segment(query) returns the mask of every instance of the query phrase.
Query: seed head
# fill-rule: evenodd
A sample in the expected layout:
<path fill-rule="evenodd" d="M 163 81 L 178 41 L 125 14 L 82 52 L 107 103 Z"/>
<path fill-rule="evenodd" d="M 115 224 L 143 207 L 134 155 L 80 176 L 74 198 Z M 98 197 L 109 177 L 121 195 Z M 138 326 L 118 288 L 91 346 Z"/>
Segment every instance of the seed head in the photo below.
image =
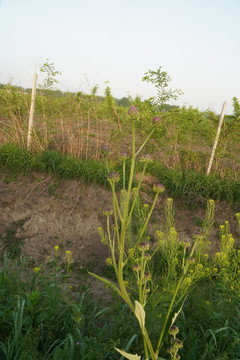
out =
<path fill-rule="evenodd" d="M 158 184 L 154 184 L 153 189 L 153 191 L 159 194 L 160 193 L 161 193 L 165 191 L 165 189 L 164 185 L 163 185 L 159 183 Z"/>

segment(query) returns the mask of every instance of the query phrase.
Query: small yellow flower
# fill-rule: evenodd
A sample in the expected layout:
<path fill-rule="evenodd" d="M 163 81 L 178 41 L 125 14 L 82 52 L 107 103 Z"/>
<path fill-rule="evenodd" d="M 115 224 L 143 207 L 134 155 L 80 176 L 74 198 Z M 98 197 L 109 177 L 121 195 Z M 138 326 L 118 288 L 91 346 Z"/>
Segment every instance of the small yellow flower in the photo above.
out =
<path fill-rule="evenodd" d="M 66 250 L 66 256 L 69 261 L 71 258 L 72 253 L 69 249 L 67 252 Z"/>
<path fill-rule="evenodd" d="M 55 255 L 57 257 L 59 249 L 59 247 L 57 244 L 55 247 L 54 245 Z"/>
<path fill-rule="evenodd" d="M 39 273 L 41 269 L 41 267 L 35 267 L 34 270 L 35 273 Z"/>
<path fill-rule="evenodd" d="M 217 273 L 218 271 L 218 269 L 214 267 L 213 270 L 213 272 Z"/>

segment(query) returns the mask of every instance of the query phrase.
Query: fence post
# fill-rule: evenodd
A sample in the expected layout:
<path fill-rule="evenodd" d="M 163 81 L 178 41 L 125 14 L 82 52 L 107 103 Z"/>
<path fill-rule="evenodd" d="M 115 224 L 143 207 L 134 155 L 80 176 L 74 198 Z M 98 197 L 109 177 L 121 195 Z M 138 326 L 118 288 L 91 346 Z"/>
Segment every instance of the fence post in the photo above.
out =
<path fill-rule="evenodd" d="M 225 111 L 227 104 L 226 100 L 223 105 L 221 114 L 218 127 L 217 132 L 214 143 L 212 150 L 210 159 L 207 171 L 207 175 L 209 175 L 212 165 L 216 149 L 220 133 L 222 124 L 224 117 Z"/>
<path fill-rule="evenodd" d="M 32 94 L 31 99 L 31 103 L 29 119 L 28 130 L 27 143 L 27 147 L 30 148 L 31 140 L 32 131 L 33 125 L 33 120 L 35 108 L 36 89 L 37 83 L 37 75 L 35 72 L 33 79 Z"/>

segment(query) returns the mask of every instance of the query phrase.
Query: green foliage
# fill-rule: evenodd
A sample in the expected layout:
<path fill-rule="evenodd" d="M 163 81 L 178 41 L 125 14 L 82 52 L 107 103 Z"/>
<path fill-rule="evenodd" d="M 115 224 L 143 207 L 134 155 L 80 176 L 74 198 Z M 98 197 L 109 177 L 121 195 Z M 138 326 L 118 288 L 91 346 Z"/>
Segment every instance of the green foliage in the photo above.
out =
<path fill-rule="evenodd" d="M 55 69 L 55 67 L 54 63 L 49 62 L 49 59 L 45 59 L 47 60 L 40 66 L 40 72 L 44 74 L 45 74 L 45 78 L 43 80 L 43 85 L 40 85 L 39 88 L 51 90 L 51 89 L 53 90 L 59 82 L 56 78 L 57 75 L 62 75 L 60 74 L 62 73 Z"/>
<path fill-rule="evenodd" d="M 137 186 L 133 188 L 133 180 L 137 156 L 146 144 L 150 137 L 149 135 L 136 152 L 135 141 L 135 124 L 139 116 L 136 108 L 132 106 L 129 111 L 129 115 L 132 125 L 132 153 L 128 187 L 125 186 L 125 170 L 126 158 L 123 156 L 123 185 L 119 200 L 116 193 L 116 185 L 120 179 L 120 175 L 115 172 L 109 172 L 108 177 L 112 192 L 112 210 L 107 209 L 102 212 L 106 216 L 107 226 L 106 233 L 102 228 L 98 228 L 101 242 L 109 247 L 111 257 L 107 259 L 108 264 L 113 267 L 116 277 L 117 285 L 112 281 L 90 272 L 89 273 L 121 297 L 138 320 L 143 339 L 142 347 L 146 360 L 150 357 L 157 360 L 164 343 L 169 333 L 174 336 L 171 340 L 171 346 L 168 351 L 174 360 L 179 357 L 178 350 L 184 345 L 171 331 L 176 320 L 192 287 L 200 280 L 204 278 L 210 278 L 218 272 L 216 266 L 220 264 L 220 259 L 209 263 L 210 251 L 209 235 L 213 226 L 215 205 L 214 200 L 209 200 L 206 209 L 206 216 L 202 224 L 201 234 L 193 235 L 193 242 L 180 241 L 175 226 L 172 199 L 168 198 L 165 206 L 166 222 L 166 231 L 156 231 L 156 245 L 151 247 L 147 233 L 147 227 L 158 197 L 164 190 L 164 186 L 156 183 L 153 187 L 155 195 L 151 206 L 141 206 L 139 195 L 141 185 L 147 166 L 153 162 L 152 157 L 148 154 L 139 157 L 143 167 Z M 115 348 L 123 356 L 128 359 L 141 359 L 141 355 L 129 353 Z M 133 221 L 137 219 L 137 227 L 133 227 Z M 158 255 L 161 265 L 154 260 Z M 160 313 L 163 321 L 158 321 Z M 109 169 L 107 161 L 106 168 Z"/>
<path fill-rule="evenodd" d="M 16 175 L 20 172 L 25 173 L 32 171 L 41 171 L 55 174 L 63 178 L 76 180 L 81 179 L 87 182 L 94 182 L 103 185 L 107 185 L 107 172 L 104 163 L 94 160 L 89 160 L 85 159 L 79 160 L 68 155 L 64 156 L 63 154 L 56 151 L 44 151 L 40 153 L 32 153 L 27 150 L 11 144 L 5 144 L 0 146 L 0 164 Z M 240 182 L 229 179 L 224 180 L 214 174 L 207 175 L 203 173 L 198 173 L 193 171 L 185 172 L 169 169 L 164 165 L 157 161 L 153 161 L 148 167 L 148 173 L 157 178 L 165 187 L 170 197 L 178 197 L 182 199 L 186 202 L 193 203 L 194 198 L 195 205 L 204 203 L 207 199 L 222 200 L 226 200 L 229 202 L 235 202 L 240 200 Z M 122 179 L 123 171 L 120 163 L 111 163 L 110 170 L 119 172 L 121 179 L 118 186 L 122 186 Z M 128 184 L 129 177 L 130 161 L 126 160 L 126 184 Z M 135 163 L 140 172 L 142 168 L 142 163 Z"/>
<path fill-rule="evenodd" d="M 114 346 L 121 346 L 127 350 L 129 345 L 126 340 L 135 327 L 132 317 L 128 314 L 127 309 L 118 302 L 110 308 L 97 306 L 89 290 L 77 294 L 77 298 L 72 298 L 67 282 L 71 280 L 61 271 L 68 265 L 59 263 L 58 250 L 55 249 L 55 256 L 44 265 L 32 268 L 32 263 L 20 258 L 14 261 L 8 258 L 7 253 L 4 254 L 0 268 L 0 359 L 5 360 L 24 360 L 28 359 L 63 360 L 83 360 L 101 359 L 106 360 L 119 358 L 115 355 Z M 111 316 L 111 321 L 107 320 L 105 313 Z M 136 334 L 131 341 L 136 343 Z M 122 331 L 118 332 L 120 327 Z"/>
<path fill-rule="evenodd" d="M 182 95 L 183 93 L 182 91 L 178 89 L 174 90 L 170 89 L 169 86 L 171 79 L 167 72 L 163 71 L 161 67 L 161 66 L 155 71 L 150 69 L 145 73 L 143 78 L 141 80 L 153 84 L 157 90 L 157 99 L 151 98 L 153 99 L 153 103 L 156 107 L 157 104 L 161 110 L 165 104 L 171 99 L 176 100 L 178 99 L 179 95 Z"/>
<path fill-rule="evenodd" d="M 235 117 L 235 121 L 238 121 L 239 123 L 240 119 L 240 105 L 239 100 L 235 97 L 234 96 L 232 100 L 233 110 L 233 116 Z"/>

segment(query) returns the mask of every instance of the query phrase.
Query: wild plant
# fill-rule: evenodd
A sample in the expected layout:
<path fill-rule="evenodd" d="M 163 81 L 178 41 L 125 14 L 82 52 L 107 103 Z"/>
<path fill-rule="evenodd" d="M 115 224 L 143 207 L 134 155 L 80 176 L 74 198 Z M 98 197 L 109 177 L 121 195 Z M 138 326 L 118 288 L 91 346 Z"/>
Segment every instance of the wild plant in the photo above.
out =
<path fill-rule="evenodd" d="M 240 272 L 240 250 L 235 247 L 235 241 L 230 231 L 230 226 L 229 221 L 225 221 L 224 225 L 220 225 L 219 234 L 220 239 L 219 250 L 215 255 L 215 259 L 214 260 L 218 262 L 219 274 L 217 279 L 217 283 L 223 293 L 233 298 L 237 298 L 240 290 L 240 282 L 239 278 Z M 237 213 L 236 216 L 238 223 L 239 221 L 239 213 Z"/>
<path fill-rule="evenodd" d="M 135 121 L 138 117 L 138 110 L 133 106 L 128 110 L 132 128 L 132 145 L 131 164 L 128 185 L 125 180 L 125 174 L 126 156 L 123 157 L 123 177 L 122 182 L 123 186 L 119 198 L 117 192 L 117 185 L 121 176 L 115 172 L 108 173 L 108 180 L 111 187 L 113 198 L 113 209 L 103 210 L 107 220 L 107 228 L 106 233 L 102 228 L 98 229 L 101 241 L 109 247 L 111 256 L 106 262 L 112 265 L 116 275 L 117 285 L 112 281 L 95 274 L 89 273 L 104 283 L 124 300 L 138 320 L 143 338 L 143 346 L 146 360 L 150 358 L 154 360 L 160 359 L 159 354 L 161 348 L 181 309 L 192 284 L 201 278 L 212 273 L 210 266 L 206 270 L 202 262 L 207 261 L 207 239 L 212 224 L 212 218 L 214 211 L 214 200 L 209 201 L 202 234 L 195 235 L 193 243 L 180 241 L 174 226 L 174 218 L 172 200 L 168 198 L 165 210 L 167 217 L 167 232 L 157 231 L 157 244 L 154 248 L 147 236 L 147 228 L 159 195 L 164 191 L 164 187 L 161 183 L 153 185 L 154 198 L 151 206 L 143 206 L 141 213 L 142 222 L 136 232 L 130 231 L 135 206 L 138 201 L 142 182 L 148 164 L 152 162 L 152 157 L 147 154 L 140 156 L 143 168 L 138 185 L 133 185 L 137 157 L 140 153 L 151 136 L 151 132 L 137 151 L 135 145 Z M 147 305 L 153 298 L 156 306 L 161 302 L 163 286 L 168 287 L 168 303 L 155 346 L 150 338 L 150 333 L 146 325 L 147 321 L 146 317 Z M 154 255 L 161 253 L 164 260 L 165 266 L 162 274 L 157 278 L 151 266 Z M 180 341 L 175 337 L 173 345 L 175 350 L 170 352 L 172 359 L 179 359 L 178 352 Z M 117 348 L 116 349 L 121 355 L 130 360 L 139 360 L 141 356 L 131 354 Z"/>

